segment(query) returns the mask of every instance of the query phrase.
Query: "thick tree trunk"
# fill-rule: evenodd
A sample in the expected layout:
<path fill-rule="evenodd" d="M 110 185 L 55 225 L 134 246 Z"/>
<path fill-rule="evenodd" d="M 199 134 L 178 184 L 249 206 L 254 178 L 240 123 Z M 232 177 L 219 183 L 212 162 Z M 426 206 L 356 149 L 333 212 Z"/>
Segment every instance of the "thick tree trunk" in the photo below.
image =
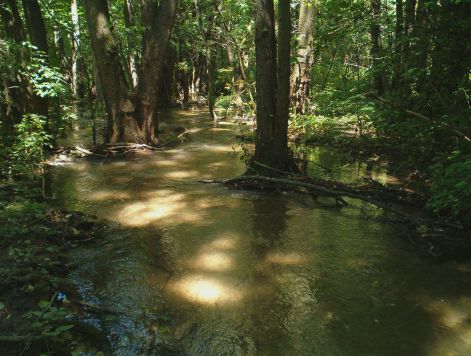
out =
<path fill-rule="evenodd" d="M 287 124 L 289 109 L 289 90 L 290 78 L 289 74 L 290 68 L 289 60 L 290 54 L 290 0 L 279 0 L 279 49 L 280 63 L 277 76 L 276 45 L 273 0 L 255 0 L 255 36 L 256 58 L 257 115 L 256 119 L 257 125 L 255 151 L 252 168 L 260 171 L 260 165 L 254 164 L 257 162 L 278 170 L 286 170 L 288 163 L 287 134 Z M 273 171 L 268 170 L 261 172 L 268 175 L 273 174 Z M 277 97 L 277 84 L 281 86 Z"/>
<path fill-rule="evenodd" d="M 308 0 L 302 0 L 300 3 L 297 42 L 298 47 L 297 54 L 297 62 L 294 68 L 292 77 L 292 94 L 297 114 L 303 114 L 305 111 L 305 107 L 308 100 L 311 79 L 310 75 L 310 71 L 312 64 L 312 53 L 313 49 L 312 44 L 315 32 L 315 21 L 317 10 L 314 4 Z"/>
<path fill-rule="evenodd" d="M 47 56 L 49 51 L 46 28 L 39 4 L 37 0 L 23 0 L 22 3 L 26 22 L 31 41 L 31 42 L 36 48 Z M 33 98 L 34 106 L 34 110 L 37 114 L 45 116 L 47 119 L 49 108 L 49 103 L 48 99 L 34 94 Z"/>
<path fill-rule="evenodd" d="M 120 60 L 118 48 L 118 44 L 112 30 L 107 0 L 85 0 L 84 2 L 88 28 L 94 57 L 101 87 L 106 107 L 108 119 L 108 126 L 106 138 L 106 142 L 148 142 L 145 135 L 141 130 L 134 116 L 134 107 L 129 95 L 129 91 L 122 66 Z"/>
<path fill-rule="evenodd" d="M 383 95 L 384 91 L 383 72 L 381 60 L 381 26 L 380 22 L 381 12 L 381 0 L 370 0 L 371 9 L 372 15 L 372 21 L 370 26 L 371 46 L 372 69 L 373 79 L 373 87 L 376 92 L 381 96 Z"/>
<path fill-rule="evenodd" d="M 150 143 L 156 142 L 157 114 L 159 99 L 159 93 L 158 93 L 161 70 L 172 31 L 176 13 L 177 5 L 177 0 L 161 0 L 158 8 L 155 1 L 151 0 L 142 0 L 143 6 L 141 10 L 143 17 L 143 23 L 148 29 L 143 36 L 143 49 L 140 72 L 137 97 L 137 105 L 139 125 L 146 134 L 146 141 Z"/>

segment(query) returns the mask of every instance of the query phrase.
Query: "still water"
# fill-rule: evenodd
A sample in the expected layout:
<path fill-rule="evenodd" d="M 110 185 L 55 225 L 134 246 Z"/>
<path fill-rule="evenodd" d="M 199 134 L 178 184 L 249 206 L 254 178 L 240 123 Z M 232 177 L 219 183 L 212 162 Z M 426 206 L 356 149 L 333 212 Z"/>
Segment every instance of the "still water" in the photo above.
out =
<path fill-rule="evenodd" d="M 89 213 L 119 223 L 119 230 L 100 242 L 82 247 L 73 254 L 80 268 L 72 276 L 82 295 L 83 300 L 117 310 L 120 316 L 87 315 L 84 320 L 105 331 L 116 355 L 165 354 L 208 355 L 471 355 L 471 264 L 449 261 L 440 263 L 420 255 L 400 236 L 401 230 L 378 219 L 374 211 L 365 212 L 360 206 L 339 209 L 327 201 L 315 202 L 309 197 L 227 190 L 222 186 L 198 183 L 202 179 L 221 179 L 241 175 L 245 167 L 233 150 L 235 126 L 230 122 L 215 124 L 202 111 L 172 111 L 163 114 L 163 122 L 191 127 L 191 140 L 169 151 L 142 154 L 125 160 L 81 161 L 55 168 L 53 174 L 54 196 L 59 206 Z M 318 154 L 321 165 L 332 164 L 331 154 Z M 347 168 L 346 180 L 351 180 L 352 169 Z"/>

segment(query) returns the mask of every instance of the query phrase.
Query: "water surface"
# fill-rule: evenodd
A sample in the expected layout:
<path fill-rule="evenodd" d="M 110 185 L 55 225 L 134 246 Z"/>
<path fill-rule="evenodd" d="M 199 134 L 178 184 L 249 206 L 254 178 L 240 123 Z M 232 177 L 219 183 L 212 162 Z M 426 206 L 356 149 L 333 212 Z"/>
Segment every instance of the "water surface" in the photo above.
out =
<path fill-rule="evenodd" d="M 83 161 L 56 168 L 53 173 L 54 196 L 60 206 L 95 214 L 120 223 L 122 230 L 97 244 L 81 247 L 74 256 L 81 267 L 72 276 L 85 300 L 116 309 L 122 314 L 118 317 L 86 316 L 86 320 L 105 331 L 117 355 L 162 354 L 215 355 L 471 355 L 471 264 L 450 261 L 439 263 L 421 256 L 400 236 L 400 229 L 376 219 L 374 211 L 350 207 L 338 210 L 330 201 L 315 202 L 309 197 L 228 190 L 220 186 L 197 183 L 202 179 L 223 179 L 244 173 L 244 166 L 233 149 L 234 124 L 227 122 L 213 123 L 205 113 L 196 111 L 174 111 L 163 114 L 165 122 L 192 128 L 191 140 L 168 152 L 147 153 L 127 159 L 91 162 Z"/>

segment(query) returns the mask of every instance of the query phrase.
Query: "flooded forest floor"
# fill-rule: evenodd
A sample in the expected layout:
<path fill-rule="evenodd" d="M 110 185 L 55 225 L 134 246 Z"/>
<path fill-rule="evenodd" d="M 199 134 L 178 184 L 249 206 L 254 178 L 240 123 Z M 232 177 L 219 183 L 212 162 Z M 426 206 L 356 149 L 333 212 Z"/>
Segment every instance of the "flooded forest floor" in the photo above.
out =
<path fill-rule="evenodd" d="M 251 180 L 226 181 L 244 173 L 244 165 L 234 150 L 237 128 L 231 120 L 212 123 L 204 113 L 195 110 L 164 113 L 165 147 L 159 150 L 135 149 L 109 153 L 109 147 L 101 146 L 97 152 L 81 147 L 72 159 L 69 151 L 58 152 L 54 165 L 34 187 L 3 185 L 0 209 L 0 234 L 4 235 L 0 257 L 0 347 L 8 354 L 64 354 L 79 352 L 125 355 L 154 354 L 222 355 L 331 354 L 395 353 L 406 352 L 436 355 L 451 349 L 461 355 L 471 350 L 471 289 L 471 267 L 467 261 L 468 250 L 462 247 L 466 232 L 430 222 L 421 212 L 421 197 L 379 165 L 358 162 L 329 148 L 297 146 L 292 149 L 306 175 L 283 177 L 306 185 L 291 190 L 285 183 Z M 374 208 L 367 201 L 355 199 L 355 193 L 404 211 L 404 216 Z M 316 194 L 306 184 L 353 194 L 339 202 L 338 196 Z"/>

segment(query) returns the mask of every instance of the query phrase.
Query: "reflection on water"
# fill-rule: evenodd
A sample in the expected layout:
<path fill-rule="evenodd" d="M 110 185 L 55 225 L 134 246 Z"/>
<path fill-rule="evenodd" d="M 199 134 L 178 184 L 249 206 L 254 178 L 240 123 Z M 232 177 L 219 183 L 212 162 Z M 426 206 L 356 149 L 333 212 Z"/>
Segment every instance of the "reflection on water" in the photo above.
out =
<path fill-rule="evenodd" d="M 95 246 L 82 248 L 75 253 L 80 269 L 72 275 L 85 300 L 117 309 L 122 313 L 118 318 L 99 317 L 92 314 L 85 317 L 87 321 L 105 330 L 117 355 L 159 354 L 163 344 L 174 345 L 171 354 L 206 355 L 466 355 L 471 353 L 471 264 L 449 262 L 438 264 L 419 257 L 396 234 L 394 227 L 366 218 L 355 208 L 329 208 L 307 197 L 229 191 L 222 187 L 197 183 L 202 179 L 222 179 L 240 174 L 245 169 L 233 150 L 233 124 L 223 121 L 218 127 L 202 112 L 168 112 L 166 121 L 193 128 L 192 140 L 173 150 L 102 163 L 81 162 L 57 168 L 52 172 L 56 199 L 61 206 L 92 213 L 119 222 L 124 229 Z M 337 170 L 339 163 L 332 163 L 330 169 L 348 180 L 356 179 L 356 174 L 347 167 Z M 327 153 L 317 159 L 313 153 L 309 159 L 321 160 L 322 165 L 328 165 Z"/>

